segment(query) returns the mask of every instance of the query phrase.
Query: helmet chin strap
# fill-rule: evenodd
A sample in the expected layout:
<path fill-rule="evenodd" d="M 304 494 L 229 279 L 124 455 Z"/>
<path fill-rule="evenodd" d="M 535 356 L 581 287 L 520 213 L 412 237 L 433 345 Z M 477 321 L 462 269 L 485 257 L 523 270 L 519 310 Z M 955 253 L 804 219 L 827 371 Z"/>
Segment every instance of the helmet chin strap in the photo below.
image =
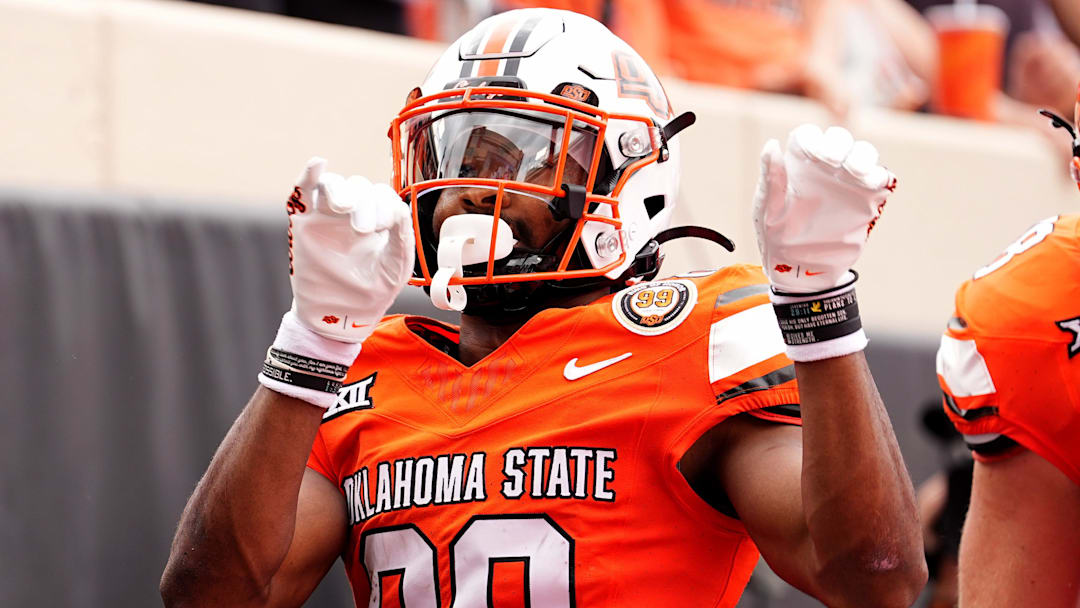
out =
<path fill-rule="evenodd" d="M 438 269 L 432 278 L 430 296 L 434 305 L 440 309 L 460 311 L 464 310 L 467 304 L 466 289 L 461 285 L 449 285 L 451 278 L 464 276 L 464 266 L 486 262 L 492 250 L 492 216 L 472 214 L 462 214 L 448 217 L 441 226 L 437 255 Z M 500 218 L 496 222 L 494 249 L 494 259 L 498 260 L 509 256 L 516 242 L 509 225 Z"/>

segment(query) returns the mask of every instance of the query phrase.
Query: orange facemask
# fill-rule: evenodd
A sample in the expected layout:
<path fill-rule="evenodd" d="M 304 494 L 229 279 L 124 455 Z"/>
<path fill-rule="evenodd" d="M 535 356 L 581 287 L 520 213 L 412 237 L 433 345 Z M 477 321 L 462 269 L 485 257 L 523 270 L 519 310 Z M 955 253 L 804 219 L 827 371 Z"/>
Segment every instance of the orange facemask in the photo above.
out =
<path fill-rule="evenodd" d="M 568 269 L 586 222 L 600 222 L 621 230 L 619 195 L 627 180 L 637 171 L 661 158 L 659 135 L 647 143 L 652 149 L 619 172 L 615 184 L 599 184 L 605 137 L 609 120 L 641 122 L 643 133 L 658 133 L 656 126 L 648 117 L 608 113 L 588 104 L 564 97 L 507 87 L 480 87 L 449 90 L 411 99 L 392 122 L 390 131 L 393 153 L 393 188 L 412 206 L 419 274 L 409 284 L 430 287 L 432 278 L 428 259 L 431 234 L 421 229 L 420 196 L 447 187 L 488 188 L 496 193 L 492 221 L 491 250 L 483 275 L 453 277 L 451 285 L 476 285 L 603 276 L 627 262 L 626 250 L 600 268 Z M 509 191 L 563 204 L 563 215 L 575 220 L 573 232 L 554 270 L 523 273 L 497 272 L 494 247 L 504 196 Z M 570 163 L 575 165 L 573 173 L 567 170 Z"/>

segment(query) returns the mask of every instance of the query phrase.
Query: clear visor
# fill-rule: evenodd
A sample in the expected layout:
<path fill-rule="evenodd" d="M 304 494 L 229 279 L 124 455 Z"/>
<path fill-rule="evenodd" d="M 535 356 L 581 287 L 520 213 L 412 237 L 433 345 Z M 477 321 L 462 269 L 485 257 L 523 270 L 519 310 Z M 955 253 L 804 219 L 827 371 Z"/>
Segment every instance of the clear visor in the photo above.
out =
<path fill-rule="evenodd" d="M 596 128 L 574 121 L 566 147 L 566 163 L 560 176 L 558 170 L 563 151 L 566 122 L 561 117 L 541 112 L 486 110 L 454 110 L 419 116 L 406 121 L 402 129 L 402 172 L 404 186 L 426 181 L 442 179 L 493 179 L 527 183 L 545 187 L 557 187 L 564 183 L 586 186 L 597 143 Z"/>

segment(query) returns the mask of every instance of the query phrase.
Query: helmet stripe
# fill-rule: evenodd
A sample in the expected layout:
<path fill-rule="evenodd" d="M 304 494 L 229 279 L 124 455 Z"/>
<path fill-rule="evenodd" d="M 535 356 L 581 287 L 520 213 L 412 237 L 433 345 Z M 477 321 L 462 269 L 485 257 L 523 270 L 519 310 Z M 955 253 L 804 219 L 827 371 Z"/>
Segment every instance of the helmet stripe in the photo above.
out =
<path fill-rule="evenodd" d="M 459 50 L 459 56 L 471 56 L 475 55 L 479 47 L 482 37 L 483 36 L 475 36 L 465 44 L 468 44 L 468 48 Z M 462 64 L 461 70 L 459 74 L 459 78 L 466 78 L 471 76 L 473 70 L 476 62 L 472 60 L 464 60 Z"/>
<path fill-rule="evenodd" d="M 522 51 L 529 37 L 536 26 L 540 21 L 542 17 L 537 16 L 526 20 L 518 31 L 513 40 L 509 49 L 511 53 Z M 516 76 L 521 59 L 517 57 L 513 58 L 507 59 L 504 68 L 503 75 L 508 76 Z"/>
<path fill-rule="evenodd" d="M 482 55 L 496 55 L 501 54 L 511 31 L 517 23 L 517 20 L 505 19 L 496 23 L 493 28 L 484 47 Z M 480 59 L 477 76 L 493 76 L 497 74 L 500 59 Z"/>

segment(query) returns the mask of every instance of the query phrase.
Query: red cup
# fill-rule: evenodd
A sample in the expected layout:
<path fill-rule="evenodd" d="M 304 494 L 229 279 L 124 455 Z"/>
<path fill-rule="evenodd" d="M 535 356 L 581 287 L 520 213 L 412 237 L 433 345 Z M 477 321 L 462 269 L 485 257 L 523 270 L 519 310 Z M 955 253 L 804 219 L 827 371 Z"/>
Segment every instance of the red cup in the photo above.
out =
<path fill-rule="evenodd" d="M 958 117 L 989 121 L 994 119 L 994 101 L 1001 88 L 1004 45 L 1010 22 L 1004 12 L 994 6 L 969 4 L 954 4 L 931 7 L 926 13 L 937 34 L 939 45 L 940 67 L 932 101 L 933 109 L 939 113 Z"/>

